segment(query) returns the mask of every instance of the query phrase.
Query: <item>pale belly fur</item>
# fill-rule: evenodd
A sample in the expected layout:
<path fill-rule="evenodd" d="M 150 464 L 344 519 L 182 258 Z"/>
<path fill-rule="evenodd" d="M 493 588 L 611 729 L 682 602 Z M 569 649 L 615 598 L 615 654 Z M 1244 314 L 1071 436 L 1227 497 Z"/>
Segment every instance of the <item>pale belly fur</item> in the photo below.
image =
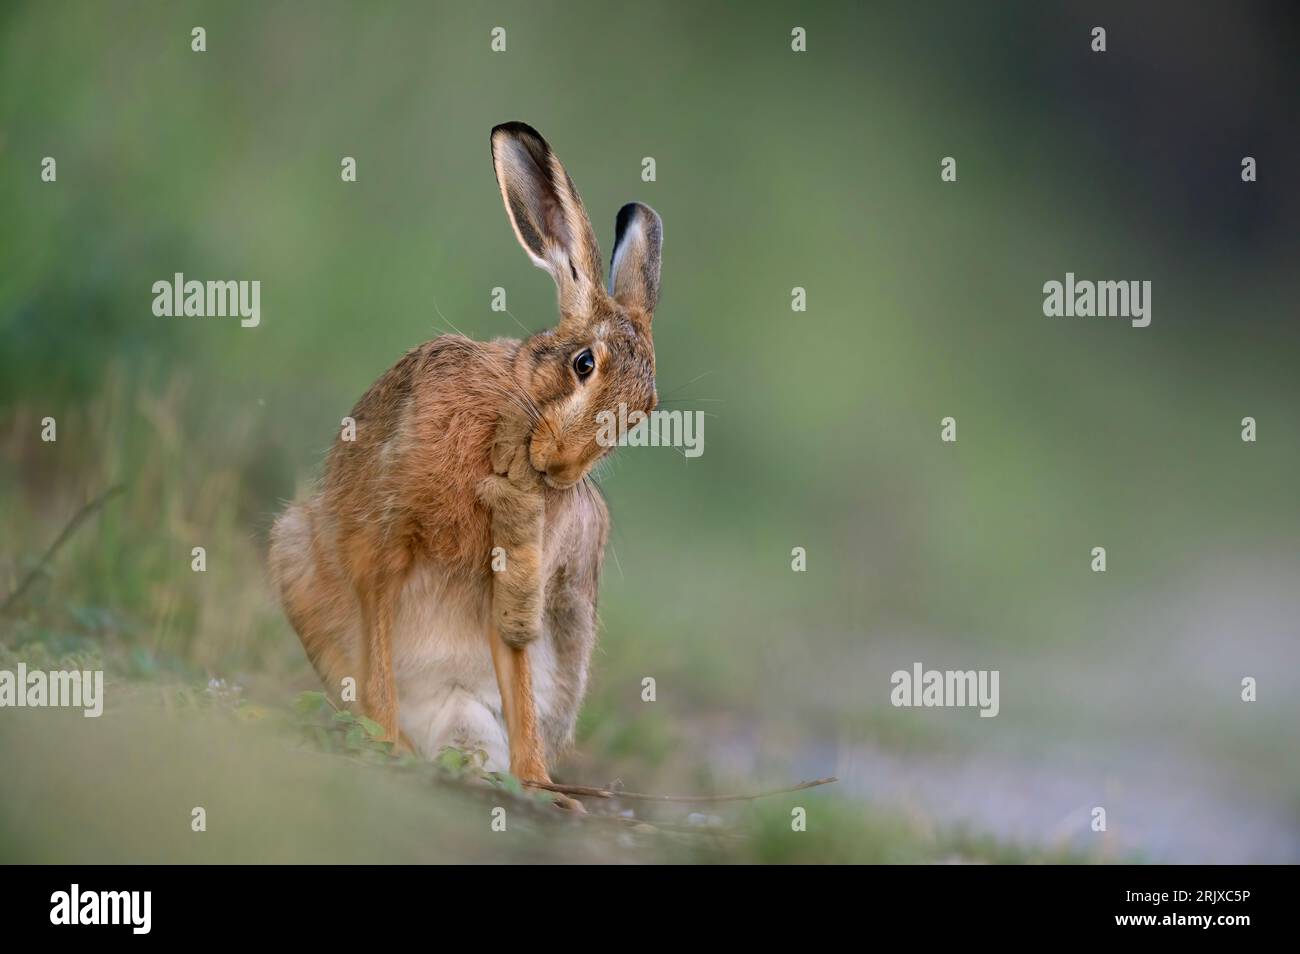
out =
<path fill-rule="evenodd" d="M 490 598 L 488 590 L 451 584 L 433 568 L 423 564 L 412 570 L 401 594 L 392 634 L 393 666 L 398 698 L 400 729 L 423 757 L 433 758 L 446 745 L 486 753 L 488 771 L 506 771 L 509 767 L 508 744 L 499 691 L 487 638 Z M 554 712 L 556 659 L 551 634 L 546 630 L 528 649 L 538 716 L 544 720 Z"/>

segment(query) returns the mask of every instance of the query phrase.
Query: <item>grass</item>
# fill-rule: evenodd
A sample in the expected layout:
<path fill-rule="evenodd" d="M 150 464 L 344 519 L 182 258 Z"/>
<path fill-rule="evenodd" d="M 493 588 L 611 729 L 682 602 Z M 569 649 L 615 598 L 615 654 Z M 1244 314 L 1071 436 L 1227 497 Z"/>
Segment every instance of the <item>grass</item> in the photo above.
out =
<path fill-rule="evenodd" d="M 84 410 L 58 413 L 58 441 L 41 447 L 49 459 L 26 455 L 0 497 L 0 517 L 22 547 L 5 554 L 6 593 L 83 500 L 117 482 L 126 490 L 71 538 L 0 627 L 0 667 L 105 669 L 107 706 L 100 720 L 60 710 L 10 710 L 0 724 L 7 782 L 0 800 L 0 858 L 8 862 L 415 862 L 420 861 L 813 862 L 1076 861 L 1071 853 L 1005 844 L 851 800 L 827 788 L 701 809 L 628 803 L 638 817 L 567 818 L 507 777 L 483 775 L 470 756 L 448 751 L 435 763 L 393 756 L 372 739 L 365 722 L 324 705 L 297 642 L 265 584 L 262 551 L 268 514 L 259 502 L 275 495 L 259 465 L 258 422 L 197 407 L 182 379 L 159 389 L 119 372 Z M 620 688 L 632 674 L 605 651 L 580 722 L 578 750 L 560 772 L 575 781 L 623 780 L 628 789 L 670 791 L 753 789 L 755 780 L 730 778 L 709 764 L 695 734 L 727 714 L 711 711 L 706 690 L 687 681 L 685 695 L 646 718 L 644 706 Z M 44 416 L 29 407 L 11 417 L 9 448 Z M 506 832 L 491 828 L 495 808 L 505 808 Z M 193 547 L 206 551 L 205 571 L 193 571 Z M 192 831 L 193 810 L 206 812 L 206 831 Z M 794 831 L 792 811 L 806 812 L 806 831 Z"/>

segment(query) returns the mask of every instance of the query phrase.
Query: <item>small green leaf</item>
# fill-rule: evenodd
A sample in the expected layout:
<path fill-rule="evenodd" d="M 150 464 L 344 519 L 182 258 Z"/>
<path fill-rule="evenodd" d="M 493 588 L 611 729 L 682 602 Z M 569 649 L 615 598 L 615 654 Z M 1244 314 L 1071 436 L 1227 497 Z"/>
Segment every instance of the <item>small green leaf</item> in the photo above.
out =
<path fill-rule="evenodd" d="M 454 774 L 460 774 L 466 763 L 466 759 L 463 753 L 453 747 L 448 746 L 441 750 L 436 760 L 438 765 L 445 770 Z"/>
<path fill-rule="evenodd" d="M 299 714 L 309 715 L 314 713 L 327 704 L 327 698 L 324 692 L 318 691 L 306 691 L 299 694 L 294 703 L 294 708 Z"/>
<path fill-rule="evenodd" d="M 383 727 L 375 721 L 363 715 L 358 717 L 358 722 L 372 738 L 378 738 L 382 736 L 384 732 Z"/>

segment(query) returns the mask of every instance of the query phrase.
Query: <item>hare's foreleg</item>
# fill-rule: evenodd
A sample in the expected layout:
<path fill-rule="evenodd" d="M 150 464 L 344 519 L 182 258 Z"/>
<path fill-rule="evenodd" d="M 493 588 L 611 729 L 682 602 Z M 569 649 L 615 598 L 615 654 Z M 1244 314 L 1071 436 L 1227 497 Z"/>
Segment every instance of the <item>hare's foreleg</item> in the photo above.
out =
<path fill-rule="evenodd" d="M 484 479 L 479 486 L 479 497 L 492 513 L 493 566 L 494 575 L 488 636 L 509 738 L 511 772 L 526 781 L 549 781 L 537 720 L 526 646 L 540 635 L 542 621 L 541 548 L 544 523 L 544 498 L 528 463 L 526 445 L 501 443 L 494 448 L 493 463 L 497 473 Z"/>
<path fill-rule="evenodd" d="M 495 621 L 489 625 L 489 638 L 493 661 L 502 703 L 502 712 L 506 723 L 509 751 L 510 772 L 524 782 L 550 782 L 532 687 L 531 666 L 527 648 L 509 646 L 503 638 Z"/>
<path fill-rule="evenodd" d="M 496 562 L 488 637 L 507 729 L 511 772 L 525 782 L 550 783 L 533 689 L 528 646 L 541 634 L 544 597 L 541 569 L 545 503 L 540 478 L 528 462 L 527 443 L 517 443 L 507 424 L 502 426 L 492 455 L 495 474 L 484 479 L 479 486 L 479 498 L 492 512 L 493 544 L 504 558 L 504 566 Z M 581 811 L 581 804 L 557 794 L 556 803 Z"/>
<path fill-rule="evenodd" d="M 510 771 L 525 784 L 534 783 L 550 784 L 551 780 L 546 764 L 545 747 L 532 688 L 531 665 L 528 646 L 512 646 L 504 639 L 495 618 L 490 624 L 488 636 L 507 730 Z M 582 813 L 586 810 L 580 802 L 561 793 L 552 793 L 553 801 L 557 806 Z"/>

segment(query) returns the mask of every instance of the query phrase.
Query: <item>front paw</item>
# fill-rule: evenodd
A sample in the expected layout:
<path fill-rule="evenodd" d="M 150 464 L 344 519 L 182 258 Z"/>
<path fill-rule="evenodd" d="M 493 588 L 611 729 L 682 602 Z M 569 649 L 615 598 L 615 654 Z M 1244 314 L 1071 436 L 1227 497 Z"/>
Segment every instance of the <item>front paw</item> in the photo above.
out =
<path fill-rule="evenodd" d="M 502 421 L 497 427 L 490 455 L 492 468 L 495 473 L 502 475 L 508 475 L 519 452 L 522 451 L 526 461 L 531 438 L 531 424 L 526 418 L 510 418 Z"/>
<path fill-rule="evenodd" d="M 505 475 L 511 484 L 520 492 L 540 497 L 544 491 L 543 475 L 534 469 L 531 462 L 529 445 L 525 443 L 514 448 Z"/>
<path fill-rule="evenodd" d="M 476 487 L 476 493 L 480 502 L 489 509 L 495 511 L 508 506 L 511 500 L 518 496 L 518 492 L 505 476 L 493 474 L 481 479 Z"/>
<path fill-rule="evenodd" d="M 496 613 L 498 630 L 505 643 L 515 649 L 522 649 L 541 635 L 542 623 L 540 608 L 529 605 L 510 604 L 499 608 Z"/>
<path fill-rule="evenodd" d="M 493 535 L 496 543 L 507 547 L 540 542 L 545 510 L 544 484 L 541 477 L 528 462 L 527 447 L 516 448 L 507 475 L 496 474 L 483 478 L 476 487 L 479 500 L 493 512 Z"/>
<path fill-rule="evenodd" d="M 522 444 L 498 439 L 492 446 L 490 456 L 492 469 L 495 474 L 504 476 L 508 474 L 516 453 L 522 446 L 526 446 L 526 442 Z"/>

